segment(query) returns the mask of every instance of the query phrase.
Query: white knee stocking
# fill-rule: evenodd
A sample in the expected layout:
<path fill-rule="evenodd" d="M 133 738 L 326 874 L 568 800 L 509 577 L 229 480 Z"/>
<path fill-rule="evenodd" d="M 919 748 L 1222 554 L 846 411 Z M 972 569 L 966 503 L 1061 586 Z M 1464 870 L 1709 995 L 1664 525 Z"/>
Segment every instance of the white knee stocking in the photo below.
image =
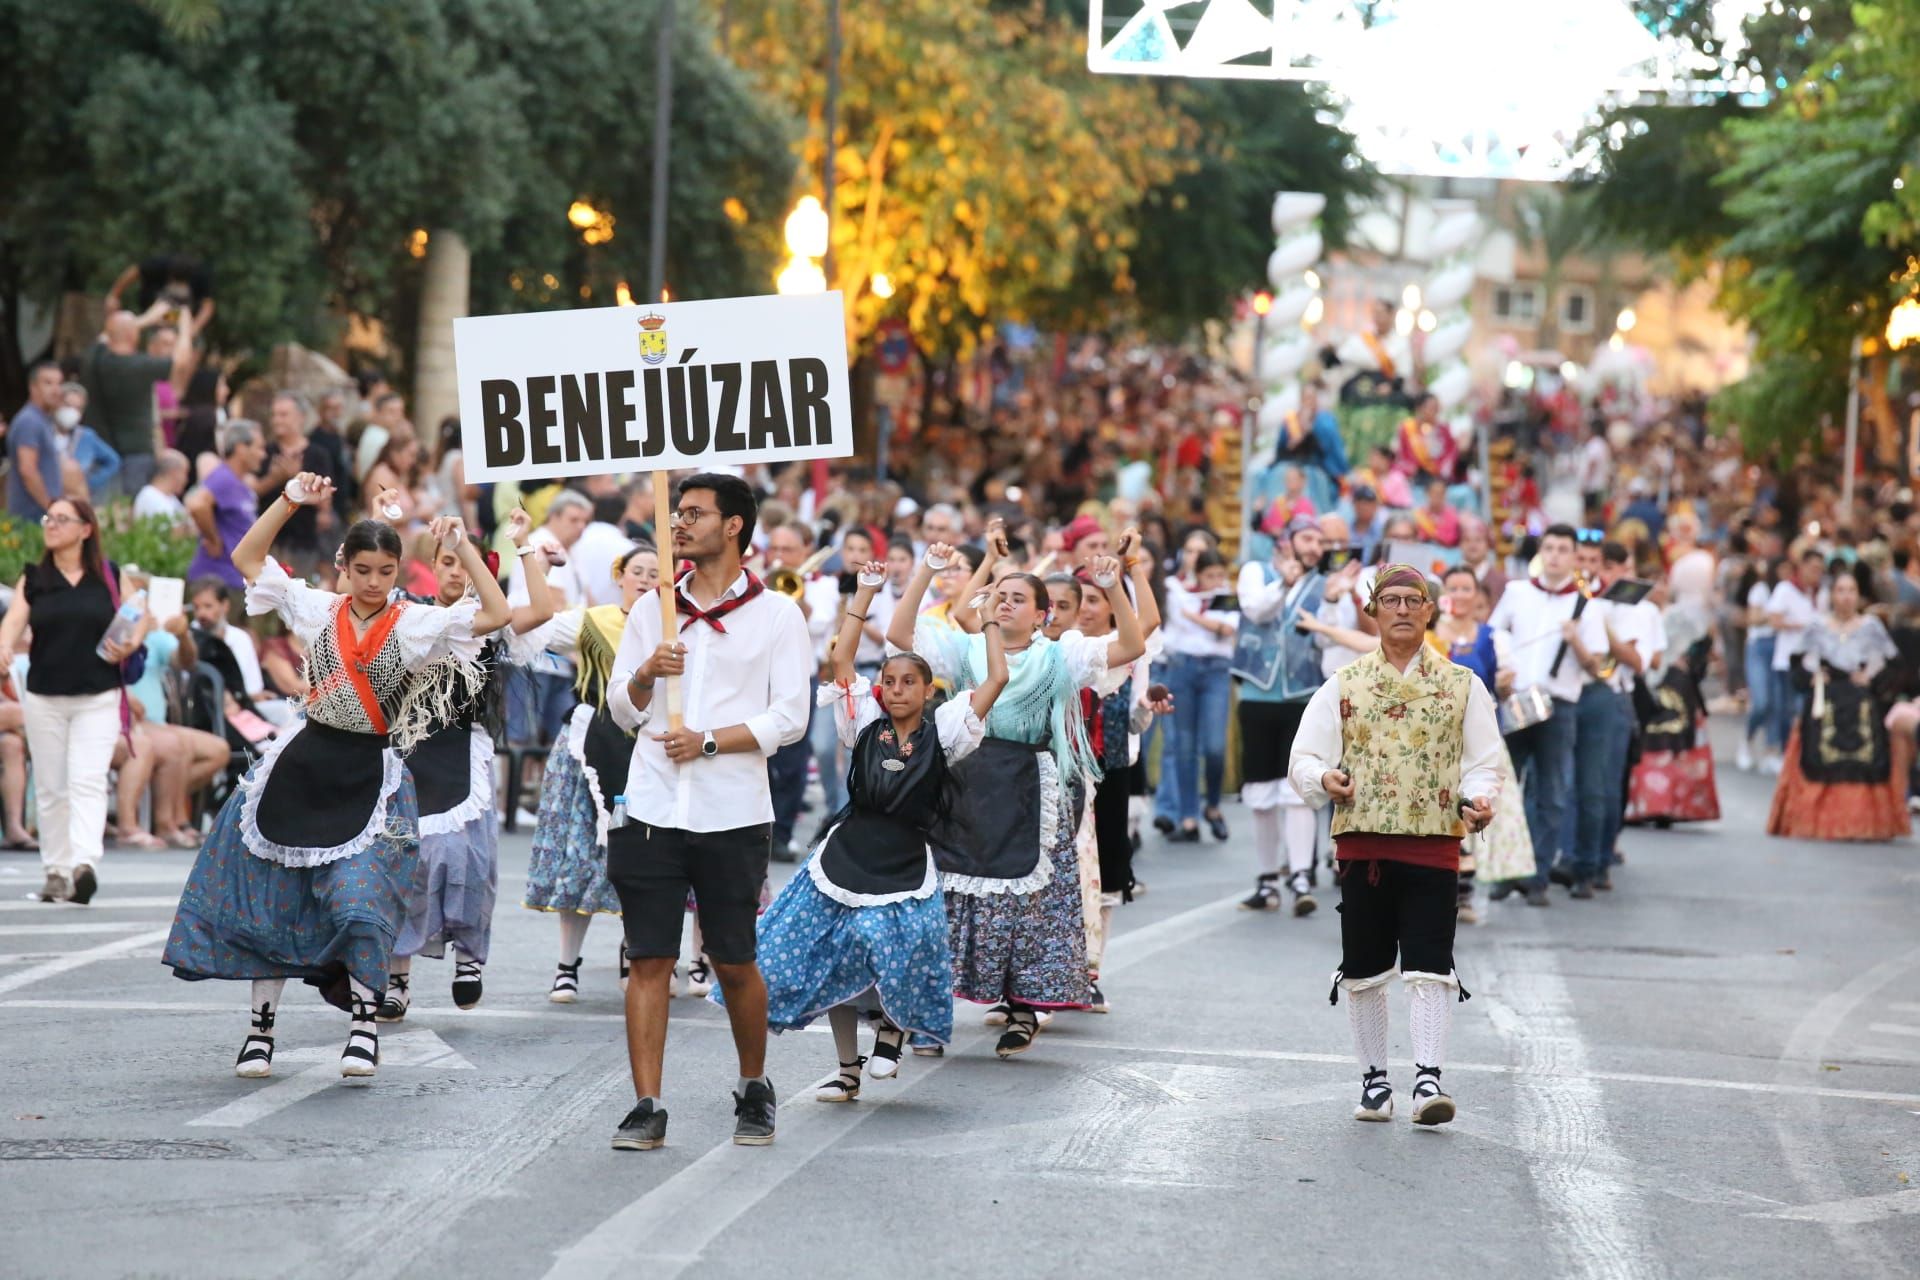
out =
<path fill-rule="evenodd" d="M 1386 985 L 1392 976 L 1390 972 L 1359 980 L 1342 978 L 1340 984 L 1346 995 L 1357 1058 L 1364 1071 L 1387 1068 L 1388 1059 L 1389 1014 Z"/>
<path fill-rule="evenodd" d="M 253 1028 L 256 1033 L 271 1037 L 276 1016 L 279 1009 L 286 979 L 282 978 L 254 979 L 251 984 L 251 1009 Z"/>
<path fill-rule="evenodd" d="M 1279 810 L 1283 817 L 1289 872 L 1309 871 L 1313 868 L 1316 847 L 1317 819 L 1313 809 L 1293 804 Z"/>
<path fill-rule="evenodd" d="M 1277 877 L 1281 871 L 1281 809 L 1268 807 L 1252 809 L 1254 844 L 1260 875 Z"/>
<path fill-rule="evenodd" d="M 843 1004 L 832 1007 L 827 1014 L 840 1064 L 849 1064 L 858 1061 L 858 1035 L 859 1015 L 852 1006 Z"/>
<path fill-rule="evenodd" d="M 1457 978 L 1451 974 L 1443 975 L 1415 972 L 1403 974 L 1410 998 L 1410 1023 L 1414 1060 L 1418 1067 L 1442 1068 L 1446 1056 L 1448 1036 L 1457 990 Z"/>
<path fill-rule="evenodd" d="M 570 965 L 578 962 L 581 957 L 587 932 L 592 920 L 592 915 L 574 912 L 561 912 L 558 916 L 560 935 L 560 963 Z"/>

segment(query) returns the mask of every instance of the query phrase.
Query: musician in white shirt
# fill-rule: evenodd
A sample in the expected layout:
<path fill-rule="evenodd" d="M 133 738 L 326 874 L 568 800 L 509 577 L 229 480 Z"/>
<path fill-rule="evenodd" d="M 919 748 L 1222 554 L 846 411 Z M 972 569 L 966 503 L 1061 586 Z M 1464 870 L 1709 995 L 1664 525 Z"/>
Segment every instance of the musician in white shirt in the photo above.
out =
<path fill-rule="evenodd" d="M 1574 791 L 1574 759 L 1577 705 L 1585 675 L 1598 670 L 1609 645 L 1599 613 L 1591 611 L 1574 575 L 1576 531 L 1567 524 L 1549 526 L 1540 539 L 1541 574 L 1533 579 L 1509 582 L 1488 623 L 1511 636 L 1516 689 L 1522 697 L 1533 688 L 1547 694 L 1553 711 L 1546 719 L 1510 733 L 1506 739 L 1515 769 L 1519 775 L 1537 869 L 1530 879 L 1504 881 L 1494 886 L 1490 896 L 1496 901 L 1523 891 L 1529 905 L 1547 907 L 1548 872 L 1565 845 L 1568 802 Z"/>

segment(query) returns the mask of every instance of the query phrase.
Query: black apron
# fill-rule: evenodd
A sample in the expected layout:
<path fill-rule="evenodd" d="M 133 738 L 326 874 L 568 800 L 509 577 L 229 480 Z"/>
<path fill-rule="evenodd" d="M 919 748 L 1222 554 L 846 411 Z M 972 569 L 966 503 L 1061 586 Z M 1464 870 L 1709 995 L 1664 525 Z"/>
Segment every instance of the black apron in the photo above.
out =
<path fill-rule="evenodd" d="M 870 896 L 912 894 L 924 885 L 930 835 L 945 808 L 941 793 L 950 784 L 944 754 L 932 717 L 927 715 L 902 751 L 888 718 L 878 719 L 861 732 L 853 750 L 848 779 L 849 801 L 838 816 L 819 858 L 818 868 L 832 885 L 850 893 Z"/>

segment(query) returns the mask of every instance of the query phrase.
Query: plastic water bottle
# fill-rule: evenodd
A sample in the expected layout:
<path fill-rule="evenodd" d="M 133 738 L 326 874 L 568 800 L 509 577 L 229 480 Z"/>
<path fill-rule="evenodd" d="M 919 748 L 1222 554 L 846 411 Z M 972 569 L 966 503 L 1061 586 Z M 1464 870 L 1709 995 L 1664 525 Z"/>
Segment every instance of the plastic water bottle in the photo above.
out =
<path fill-rule="evenodd" d="M 144 613 L 147 593 L 144 589 L 136 592 L 120 606 L 96 650 L 96 655 L 104 661 L 113 661 L 108 652 L 109 644 L 124 645 L 130 642 Z"/>
<path fill-rule="evenodd" d="M 616 795 L 609 825 L 615 828 L 626 826 L 629 820 L 626 795 Z"/>

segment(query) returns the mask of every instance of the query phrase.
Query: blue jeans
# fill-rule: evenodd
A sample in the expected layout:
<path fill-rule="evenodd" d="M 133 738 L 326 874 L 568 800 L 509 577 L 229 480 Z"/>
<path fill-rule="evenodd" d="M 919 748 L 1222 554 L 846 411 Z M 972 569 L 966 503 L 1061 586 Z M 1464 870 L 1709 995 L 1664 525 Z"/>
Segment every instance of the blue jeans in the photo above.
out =
<path fill-rule="evenodd" d="M 1779 744 L 1772 743 L 1772 664 L 1775 648 L 1775 638 L 1771 635 L 1755 638 L 1750 633 L 1746 643 L 1744 668 L 1750 708 L 1746 720 L 1744 738 L 1749 741 L 1763 729 L 1768 730 L 1767 741 L 1778 748 Z"/>
<path fill-rule="evenodd" d="M 1784 752 L 1791 729 L 1799 711 L 1799 696 L 1793 685 L 1792 671 L 1770 671 L 1771 687 L 1769 698 L 1770 742 L 1776 752 Z"/>
<path fill-rule="evenodd" d="M 816 708 L 812 714 L 806 742 L 819 769 L 825 804 L 824 819 L 838 812 L 847 803 L 846 768 L 838 736 L 836 715 L 828 708 Z"/>
<path fill-rule="evenodd" d="M 1223 785 L 1231 694 L 1230 658 L 1202 657 L 1181 654 L 1171 658 L 1168 683 L 1174 699 L 1172 746 L 1174 815 L 1182 824 L 1198 823 L 1201 806 L 1197 774 L 1203 760 L 1205 768 L 1205 802 L 1207 809 L 1218 810 Z M 1163 746 L 1163 765 L 1168 758 Z"/>
<path fill-rule="evenodd" d="M 508 739 L 515 745 L 549 745 L 563 731 L 577 701 L 571 675 L 552 672 L 536 672 L 524 667 L 510 666 L 506 674 L 506 690 Z"/>
<path fill-rule="evenodd" d="M 1553 716 L 1546 721 L 1513 734 L 1506 739 L 1516 774 L 1521 778 L 1525 812 L 1537 868 L 1534 877 L 1521 883 L 1527 888 L 1546 888 L 1550 868 L 1563 846 L 1563 823 L 1574 794 L 1574 754 L 1578 703 L 1555 698 Z"/>
<path fill-rule="evenodd" d="M 815 708 L 810 716 L 809 735 L 778 749 L 768 761 L 768 782 L 773 817 L 771 837 L 771 849 L 777 854 L 790 847 L 804 798 L 807 775 L 807 765 L 812 753 L 809 737 L 813 725 L 823 719 L 831 723 L 831 716 Z"/>
<path fill-rule="evenodd" d="M 1171 822 L 1177 820 L 1178 800 L 1174 783 L 1177 728 L 1173 717 L 1155 715 L 1141 741 L 1140 759 L 1149 759 L 1149 749 L 1157 733 L 1161 738 L 1161 751 L 1153 803 L 1154 817 Z M 1150 682 L 1170 685 L 1171 679 L 1168 665 L 1164 662 L 1153 665 L 1150 671 Z"/>
<path fill-rule="evenodd" d="M 1622 784 L 1631 731 L 1623 696 L 1600 681 L 1587 683 L 1576 709 L 1577 736 L 1575 758 L 1577 809 L 1576 835 L 1567 858 L 1567 868 L 1577 882 L 1598 879 L 1608 864 L 1613 834 L 1618 830 L 1622 800 Z"/>

